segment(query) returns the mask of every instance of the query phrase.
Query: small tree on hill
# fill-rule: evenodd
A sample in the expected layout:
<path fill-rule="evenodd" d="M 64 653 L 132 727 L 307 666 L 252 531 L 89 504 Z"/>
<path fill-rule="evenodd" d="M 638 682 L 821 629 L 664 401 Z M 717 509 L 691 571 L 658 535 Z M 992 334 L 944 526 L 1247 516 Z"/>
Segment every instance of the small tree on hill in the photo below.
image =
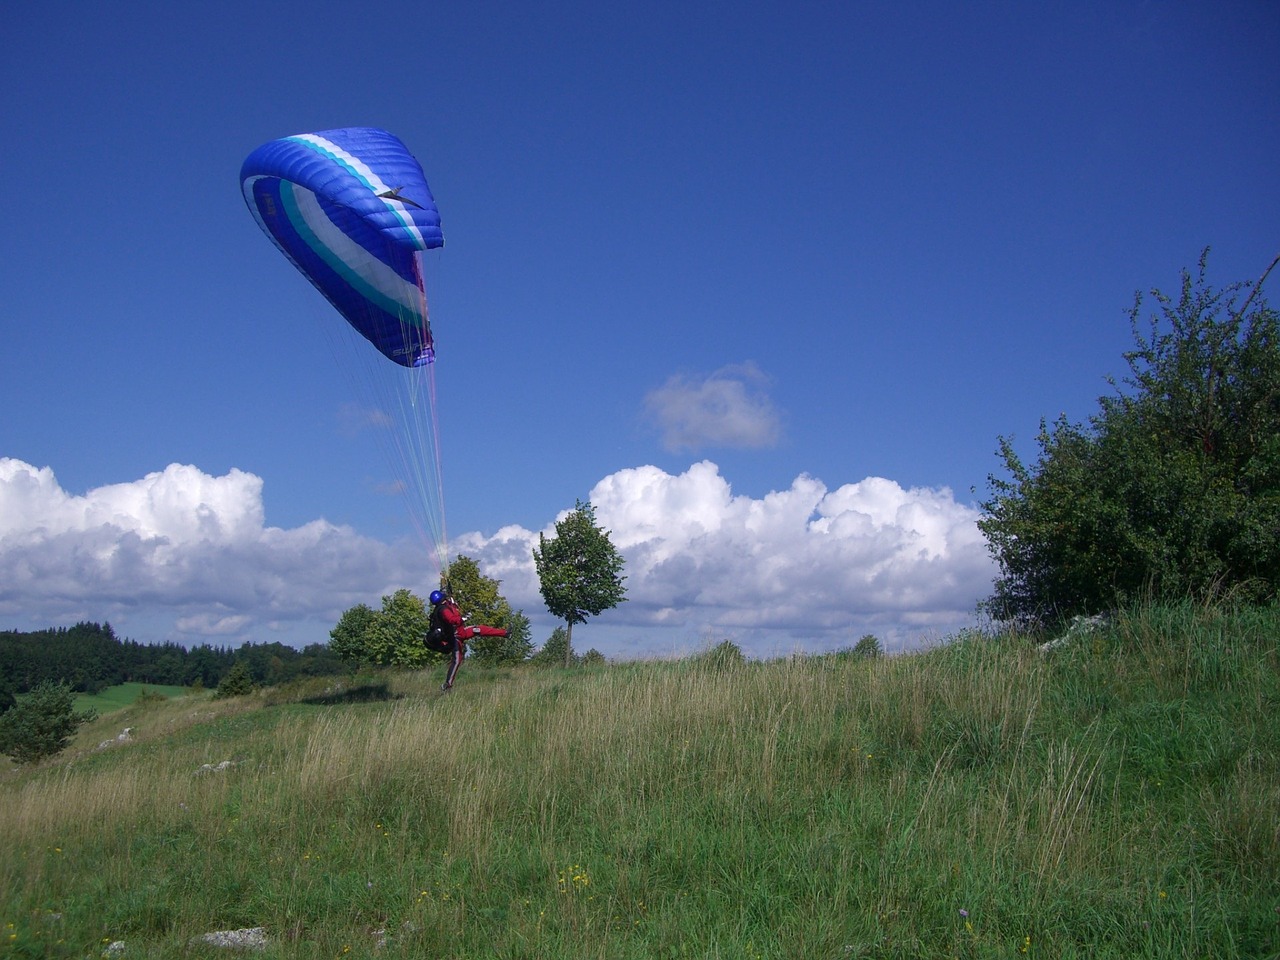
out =
<path fill-rule="evenodd" d="M 530 657 L 530 663 L 540 667 L 570 666 L 578 662 L 578 658 L 573 653 L 568 634 L 564 626 L 557 625 L 553 630 L 549 638 L 544 642 L 543 646 Z"/>
<path fill-rule="evenodd" d="M 872 634 L 866 634 L 858 640 L 853 649 L 854 656 L 864 659 L 873 659 L 879 657 L 882 652 L 881 646 L 877 637 Z"/>
<path fill-rule="evenodd" d="M 746 658 L 741 648 L 731 640 L 725 639 L 710 647 L 695 659 L 698 664 L 716 671 L 723 672 L 735 670 L 746 664 Z"/>
<path fill-rule="evenodd" d="M 219 683 L 216 692 L 218 698 L 247 695 L 253 692 L 255 685 L 247 664 L 244 660 L 237 660 Z"/>
<path fill-rule="evenodd" d="M 97 718 L 96 710 L 77 712 L 74 708 L 74 694 L 65 683 L 42 680 L 29 694 L 0 716 L 0 751 L 19 763 L 29 763 L 57 754 L 65 748 L 80 725 Z"/>
<path fill-rule="evenodd" d="M 570 665 L 572 626 L 613 607 L 626 599 L 622 575 L 623 559 L 609 538 L 609 533 L 598 526 L 593 505 L 589 502 L 577 501 L 574 510 L 555 524 L 556 536 L 550 540 L 539 534 L 539 547 L 533 553 L 543 598 L 550 613 L 566 622 L 565 666 Z"/>
<path fill-rule="evenodd" d="M 1158 312 L 1143 329 L 1139 322 L 1142 299 L 1136 296 L 1130 317 L 1136 347 L 1124 355 L 1131 374 L 1116 395 L 1100 398 L 1100 411 L 1084 426 L 1060 418 L 1051 428 L 1041 422 L 1038 463 L 1026 466 L 1005 437 L 998 443 L 1009 479 L 990 477 L 992 492 L 979 525 L 1001 570 L 987 608 L 998 620 L 1044 623 L 1095 613 L 1139 599 L 1211 598 L 1226 591 L 1245 600 L 1274 600 L 1280 581 L 1280 319 L 1257 295 L 1261 280 L 1240 309 L 1235 306 L 1244 285 L 1215 290 L 1206 281 L 1204 255 L 1196 278 L 1184 270 L 1177 300 L 1153 290 Z"/>

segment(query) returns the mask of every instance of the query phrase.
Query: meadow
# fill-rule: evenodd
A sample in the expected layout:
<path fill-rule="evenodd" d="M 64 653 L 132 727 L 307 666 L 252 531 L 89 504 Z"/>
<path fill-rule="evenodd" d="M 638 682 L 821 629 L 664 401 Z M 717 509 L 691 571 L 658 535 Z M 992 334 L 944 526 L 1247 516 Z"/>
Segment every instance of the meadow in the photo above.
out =
<path fill-rule="evenodd" d="M 166 701 L 148 697 L 85 726 L 72 748 L 52 761 L 0 775 L 0 956 L 97 958 L 112 943 L 128 958 L 225 956 L 193 938 L 210 931 L 262 926 L 269 940 L 262 957 L 638 958 L 1273 957 L 1280 949 L 1280 608 L 1228 610 L 1190 606 L 1139 610 L 1072 644 L 1043 654 L 1028 637 L 965 635 L 920 653 L 873 659 L 837 654 L 742 663 L 713 651 L 681 661 L 622 663 L 570 670 L 464 668 L 453 694 L 439 694 L 439 670 L 315 681 L 219 701 L 206 692 Z M 126 725 L 135 729 L 131 743 L 94 750 Z"/>
<path fill-rule="evenodd" d="M 120 710 L 148 697 L 157 698 L 169 698 L 185 696 L 191 691 L 184 686 L 149 684 L 129 682 L 109 687 L 96 694 L 80 694 L 75 697 L 75 711 L 80 712 L 91 709 L 100 714 L 104 714 Z"/>

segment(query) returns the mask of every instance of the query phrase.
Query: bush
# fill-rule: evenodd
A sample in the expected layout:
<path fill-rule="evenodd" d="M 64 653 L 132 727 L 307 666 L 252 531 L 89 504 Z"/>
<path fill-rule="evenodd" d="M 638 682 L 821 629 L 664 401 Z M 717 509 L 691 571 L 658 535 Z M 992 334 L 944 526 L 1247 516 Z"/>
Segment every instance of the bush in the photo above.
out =
<path fill-rule="evenodd" d="M 728 671 L 741 667 L 745 662 L 745 656 L 740 647 L 731 640 L 725 639 L 693 659 L 696 665 L 716 671 Z"/>
<path fill-rule="evenodd" d="M 853 654 L 857 657 L 863 659 L 873 659 L 882 655 L 882 649 L 879 640 L 874 634 L 866 634 L 860 638 L 853 649 Z"/>
<path fill-rule="evenodd" d="M 96 711 L 75 712 L 74 695 L 68 685 L 45 680 L 36 686 L 29 694 L 0 716 L 0 751 L 19 763 L 28 763 L 55 755 L 65 749 L 79 726 L 96 718 Z"/>
<path fill-rule="evenodd" d="M 219 684 L 217 690 L 217 696 L 221 698 L 246 695 L 254 691 L 254 682 L 244 661 L 236 661 Z"/>
<path fill-rule="evenodd" d="M 1234 305 L 1243 285 L 1216 291 L 1206 283 L 1204 257 L 1196 278 L 1184 271 L 1178 299 L 1152 291 L 1159 309 L 1144 330 L 1139 323 L 1140 296 L 1129 314 L 1136 347 L 1124 355 L 1131 374 L 1114 396 L 1100 398 L 1100 410 L 1085 426 L 1059 418 L 1052 426 L 1041 422 L 1038 463 L 1025 465 L 1007 438 L 1000 438 L 1000 452 L 1010 479 L 989 478 L 993 492 L 978 523 L 1001 570 L 986 609 L 998 620 L 1032 625 L 1053 624 L 1142 601 L 1209 600 L 1223 594 L 1263 603 L 1275 598 L 1280 582 L 1280 397 L 1280 317 L 1259 298 L 1251 313 Z"/>
<path fill-rule="evenodd" d="M 557 626 L 542 647 L 530 657 L 530 663 L 544 667 L 554 667 L 577 664 L 578 659 L 572 650 L 568 632 L 564 626 Z"/>

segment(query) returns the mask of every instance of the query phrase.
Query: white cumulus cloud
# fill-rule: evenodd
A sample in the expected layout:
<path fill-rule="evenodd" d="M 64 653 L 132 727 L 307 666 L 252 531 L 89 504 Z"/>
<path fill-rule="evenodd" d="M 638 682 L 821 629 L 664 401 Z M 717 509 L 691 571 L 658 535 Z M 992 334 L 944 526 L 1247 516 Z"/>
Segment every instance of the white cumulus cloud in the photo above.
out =
<path fill-rule="evenodd" d="M 175 464 L 135 481 L 99 487 L 77 496 L 63 490 L 50 467 L 38 468 L 12 458 L 0 458 L 0 615 L 24 618 L 26 630 L 81 618 L 111 621 L 119 628 L 161 610 L 171 629 L 151 640 L 199 641 L 208 636 L 247 639 L 255 626 L 316 618 L 331 625 L 342 610 L 395 583 L 401 574 L 396 549 L 320 519 L 290 531 L 265 525 L 261 478 L 234 468 L 222 477 L 209 476 L 194 466 Z M 313 630 L 307 642 L 327 640 L 327 627 Z"/>
<path fill-rule="evenodd" d="M 977 601 L 989 593 L 993 568 L 976 525 L 978 513 L 944 489 L 905 488 L 890 480 L 872 477 L 832 489 L 803 473 L 788 488 L 757 497 L 735 494 L 715 463 L 702 460 L 676 476 L 651 465 L 625 469 L 600 479 L 588 496 L 624 559 L 628 601 L 577 628 L 574 646 L 617 656 L 663 655 L 728 637 L 756 656 L 840 648 L 874 632 L 889 649 L 918 645 L 972 623 Z M 371 603 L 402 585 L 424 591 L 425 553 L 406 543 L 386 544 L 321 520 L 285 530 L 265 524 L 261 478 L 237 469 L 213 477 L 192 466 L 175 464 L 137 480 L 95 488 L 79 496 L 62 489 L 51 469 L 0 457 L 0 628 L 35 629 L 87 620 L 110 621 L 120 634 L 144 641 L 321 643 L 343 610 L 359 602 Z M 512 524 L 490 535 L 471 533 L 453 539 L 449 553 L 474 557 L 486 574 L 501 580 L 503 596 L 533 619 L 536 644 L 555 626 L 541 600 L 532 555 L 540 534 L 554 536 L 554 517 L 538 532 Z"/>
<path fill-rule="evenodd" d="M 768 379 L 754 363 L 724 367 L 708 375 L 675 374 L 660 387 L 649 392 L 644 400 L 647 414 L 658 427 L 664 447 L 670 451 L 696 451 L 711 447 L 756 449 L 775 446 L 781 434 L 781 419 L 766 391 Z"/>
<path fill-rule="evenodd" d="M 677 647 L 712 637 L 729 637 L 759 655 L 799 646 L 811 650 L 849 646 L 864 633 L 875 633 L 891 647 L 919 643 L 973 623 L 977 602 L 990 592 L 993 567 L 977 525 L 978 513 L 944 489 L 907 489 L 890 480 L 872 477 L 831 490 L 814 477 L 799 475 L 787 489 L 756 498 L 734 494 L 714 463 L 705 460 L 674 476 L 652 465 L 623 470 L 602 479 L 589 494 L 599 521 L 624 556 L 628 601 L 600 618 L 632 653 L 644 653 L 646 633 L 659 626 Z M 540 533 L 508 526 L 490 538 L 471 533 L 456 544 L 462 552 L 477 558 L 488 573 L 503 579 L 504 594 L 517 606 L 541 608 L 531 556 Z M 553 523 L 540 532 L 553 537 Z"/>

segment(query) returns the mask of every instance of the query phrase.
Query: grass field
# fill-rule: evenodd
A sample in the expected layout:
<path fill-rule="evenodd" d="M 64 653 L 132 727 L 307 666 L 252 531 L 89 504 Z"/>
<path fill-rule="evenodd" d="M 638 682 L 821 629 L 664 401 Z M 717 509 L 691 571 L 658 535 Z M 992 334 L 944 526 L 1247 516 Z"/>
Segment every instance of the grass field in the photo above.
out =
<path fill-rule="evenodd" d="M 262 926 L 270 940 L 261 957 L 637 958 L 1268 957 L 1280 952 L 1280 610 L 1228 612 L 1190 608 L 1146 610 L 1048 656 L 1020 637 L 966 637 L 925 653 L 867 661 L 841 654 L 737 665 L 710 657 L 583 669 L 464 671 L 453 694 L 440 695 L 436 674 L 384 674 L 216 700 L 207 694 L 138 703 L 83 729 L 77 746 L 53 762 L 0 778 L 0 952 L 8 956 L 93 957 L 120 940 L 128 957 L 220 956 L 193 938 L 210 931 Z M 91 749 L 124 722 L 136 739 L 105 751 Z"/>
<path fill-rule="evenodd" d="M 188 687 L 134 683 L 130 682 L 108 688 L 97 694 L 78 694 L 75 699 L 75 709 L 79 712 L 92 709 L 103 715 L 128 707 L 144 696 L 171 698 L 184 696 L 191 692 Z"/>

